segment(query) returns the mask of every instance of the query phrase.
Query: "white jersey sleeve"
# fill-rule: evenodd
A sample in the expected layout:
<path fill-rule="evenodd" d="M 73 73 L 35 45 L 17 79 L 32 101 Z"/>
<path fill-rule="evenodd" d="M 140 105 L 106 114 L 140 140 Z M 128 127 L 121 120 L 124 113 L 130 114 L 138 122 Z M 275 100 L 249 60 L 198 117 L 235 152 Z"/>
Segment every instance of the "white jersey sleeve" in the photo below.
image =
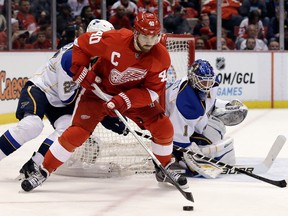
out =
<path fill-rule="evenodd" d="M 56 52 L 53 57 L 49 60 L 47 64 L 40 68 L 29 80 L 31 81 L 45 93 L 48 100 L 50 104 L 56 107 L 62 107 L 73 102 L 76 98 L 78 93 L 79 88 L 72 80 L 72 72 L 71 74 L 70 69 L 72 62 L 72 50 L 73 44 L 68 44 Z"/>
<path fill-rule="evenodd" d="M 174 129 L 174 135 L 173 140 L 174 144 L 178 145 L 182 147 L 186 147 L 190 145 L 190 136 L 195 132 L 202 134 L 208 122 L 208 117 L 207 113 L 213 108 L 216 98 L 217 91 L 217 87 L 211 89 L 211 91 L 209 95 L 205 101 L 201 101 L 195 91 L 188 83 L 187 77 L 185 77 L 180 80 L 176 80 L 175 83 L 166 90 L 166 113 L 169 117 L 172 122 Z"/>

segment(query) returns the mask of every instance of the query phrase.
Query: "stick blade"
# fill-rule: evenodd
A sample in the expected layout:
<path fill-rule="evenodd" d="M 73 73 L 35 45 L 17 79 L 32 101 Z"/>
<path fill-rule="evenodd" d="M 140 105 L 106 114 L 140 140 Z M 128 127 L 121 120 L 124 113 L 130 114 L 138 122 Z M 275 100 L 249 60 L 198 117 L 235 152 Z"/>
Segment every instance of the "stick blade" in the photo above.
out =
<path fill-rule="evenodd" d="M 278 145 L 282 147 L 285 143 L 287 139 L 286 138 L 284 135 L 278 135 L 275 141 L 274 140 L 274 145 Z"/>
<path fill-rule="evenodd" d="M 286 137 L 283 135 L 278 135 L 278 137 L 277 137 L 275 142 L 278 142 L 280 146 L 281 143 L 283 147 L 283 145 L 284 145 L 286 141 Z"/>
<path fill-rule="evenodd" d="M 194 202 L 194 200 L 193 196 L 191 192 L 185 192 L 184 191 L 185 195 L 183 194 L 186 199 L 192 202 Z"/>
<path fill-rule="evenodd" d="M 280 187 L 282 188 L 287 187 L 287 181 L 288 179 L 280 181 L 279 186 Z"/>
<path fill-rule="evenodd" d="M 267 165 L 270 169 L 270 167 L 274 161 L 277 157 L 279 153 L 284 145 L 286 141 L 286 137 L 283 135 L 278 135 L 271 148 L 267 156 L 264 161 L 265 165 Z"/>

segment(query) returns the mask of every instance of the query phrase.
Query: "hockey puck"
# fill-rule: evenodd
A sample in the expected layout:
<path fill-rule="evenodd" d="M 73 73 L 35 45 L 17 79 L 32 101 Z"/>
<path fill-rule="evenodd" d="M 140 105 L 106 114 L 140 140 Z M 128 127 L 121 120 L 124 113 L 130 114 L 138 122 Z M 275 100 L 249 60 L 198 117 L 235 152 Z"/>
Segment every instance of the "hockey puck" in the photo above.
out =
<path fill-rule="evenodd" d="M 186 211 L 193 211 L 194 209 L 194 207 L 192 206 L 183 206 L 183 210 Z"/>

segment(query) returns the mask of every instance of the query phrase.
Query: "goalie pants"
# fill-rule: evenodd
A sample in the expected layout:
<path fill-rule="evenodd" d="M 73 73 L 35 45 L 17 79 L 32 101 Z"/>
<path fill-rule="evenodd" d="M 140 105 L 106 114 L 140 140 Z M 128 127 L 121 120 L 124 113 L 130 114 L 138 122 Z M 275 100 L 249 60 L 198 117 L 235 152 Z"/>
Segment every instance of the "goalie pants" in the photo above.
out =
<path fill-rule="evenodd" d="M 58 141 L 53 144 L 53 149 L 48 151 L 43 162 L 44 167 L 50 172 L 56 169 L 69 158 L 75 148 L 81 146 L 88 138 L 92 133 L 97 125 L 107 114 L 103 106 L 105 102 L 89 91 L 82 91 L 78 98 L 78 99 L 73 116 L 72 125 L 67 129 L 63 133 L 59 138 Z M 150 131 L 152 137 L 152 150 L 155 155 L 162 164 L 164 166 L 170 162 L 173 146 L 172 147 L 173 133 L 173 127 L 171 121 L 164 113 L 163 109 L 156 101 L 148 106 L 140 108 L 131 108 L 122 114 L 134 121 L 140 128 Z"/>

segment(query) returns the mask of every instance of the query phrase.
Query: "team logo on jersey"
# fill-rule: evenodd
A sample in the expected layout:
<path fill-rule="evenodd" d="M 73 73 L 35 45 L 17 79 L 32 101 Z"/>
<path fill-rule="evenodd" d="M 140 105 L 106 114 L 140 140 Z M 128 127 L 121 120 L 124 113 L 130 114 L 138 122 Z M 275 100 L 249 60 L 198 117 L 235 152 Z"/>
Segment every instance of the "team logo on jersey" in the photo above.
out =
<path fill-rule="evenodd" d="M 21 107 L 19 108 L 24 109 L 29 103 L 29 101 L 25 101 L 27 102 L 22 102 L 21 105 Z"/>
<path fill-rule="evenodd" d="M 79 117 L 83 120 L 91 119 L 89 118 L 92 116 L 87 115 L 82 115 Z"/>
<path fill-rule="evenodd" d="M 221 70 L 225 68 L 225 61 L 224 57 L 220 57 L 216 58 L 216 68 L 219 70 Z"/>
<path fill-rule="evenodd" d="M 146 75 L 147 74 L 147 70 L 136 68 L 128 67 L 125 71 L 121 72 L 115 69 L 112 69 L 109 78 L 109 80 L 112 85 L 118 85 L 132 81 L 135 81 L 143 79 Z"/>

